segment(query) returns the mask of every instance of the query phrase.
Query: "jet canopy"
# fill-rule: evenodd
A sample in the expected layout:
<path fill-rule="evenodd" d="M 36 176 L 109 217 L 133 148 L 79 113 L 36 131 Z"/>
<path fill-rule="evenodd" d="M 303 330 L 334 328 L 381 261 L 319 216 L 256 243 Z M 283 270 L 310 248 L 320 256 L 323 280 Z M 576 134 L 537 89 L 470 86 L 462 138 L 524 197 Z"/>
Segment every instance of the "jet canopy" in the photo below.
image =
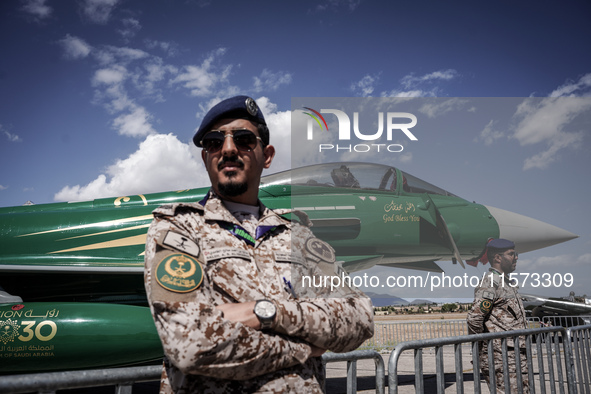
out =
<path fill-rule="evenodd" d="M 353 162 L 339 162 L 307 166 L 270 175 L 261 178 L 261 186 L 281 185 L 314 186 L 344 188 L 368 190 L 381 190 L 394 192 L 419 193 L 426 193 L 447 196 L 457 196 L 407 173 L 390 166 L 380 164 Z"/>

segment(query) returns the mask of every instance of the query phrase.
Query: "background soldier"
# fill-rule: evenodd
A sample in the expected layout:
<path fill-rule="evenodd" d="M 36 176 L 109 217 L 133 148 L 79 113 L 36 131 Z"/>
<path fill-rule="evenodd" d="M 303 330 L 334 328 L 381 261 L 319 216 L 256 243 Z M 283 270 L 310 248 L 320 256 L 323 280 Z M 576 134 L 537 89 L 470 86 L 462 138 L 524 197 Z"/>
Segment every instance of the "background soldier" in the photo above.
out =
<path fill-rule="evenodd" d="M 324 288 L 313 294 L 297 286 L 302 275 L 326 275 L 336 269 L 334 250 L 326 243 L 314 237 L 308 227 L 288 220 L 280 215 L 290 211 L 271 211 L 258 200 L 258 189 L 262 170 L 269 167 L 275 153 L 263 115 L 253 99 L 241 95 L 222 101 L 207 113 L 193 140 L 197 146 L 203 148 L 202 156 L 212 184 L 211 190 L 201 202 L 163 206 L 154 211 L 154 220 L 148 232 L 145 257 L 145 284 L 155 323 L 163 344 L 165 358 L 161 392 L 237 392 L 322 392 L 324 379 L 320 356 L 327 350 L 338 352 L 353 350 L 373 334 L 373 310 L 370 299 L 356 289 L 340 288 L 337 299 Z M 304 224 L 309 223 L 305 214 L 299 213 Z"/>
<path fill-rule="evenodd" d="M 489 272 L 475 289 L 475 297 L 473 306 L 467 317 L 468 328 L 470 333 L 500 332 L 527 328 L 525 311 L 517 291 L 518 289 L 517 283 L 512 283 L 509 278 L 509 274 L 515 270 L 518 258 L 514 242 L 504 239 L 493 239 L 487 244 L 486 255 L 491 265 Z M 513 339 L 507 338 L 510 387 L 511 392 L 518 392 L 516 358 L 519 353 L 522 374 L 523 392 L 529 393 L 528 371 L 525 354 L 525 342 L 520 338 L 519 344 L 519 352 L 515 352 Z M 501 340 L 493 340 L 494 367 L 496 382 L 497 392 L 505 392 L 501 344 Z M 480 358 L 481 372 L 490 386 L 488 355 L 488 348 L 487 343 L 480 343 Z"/>

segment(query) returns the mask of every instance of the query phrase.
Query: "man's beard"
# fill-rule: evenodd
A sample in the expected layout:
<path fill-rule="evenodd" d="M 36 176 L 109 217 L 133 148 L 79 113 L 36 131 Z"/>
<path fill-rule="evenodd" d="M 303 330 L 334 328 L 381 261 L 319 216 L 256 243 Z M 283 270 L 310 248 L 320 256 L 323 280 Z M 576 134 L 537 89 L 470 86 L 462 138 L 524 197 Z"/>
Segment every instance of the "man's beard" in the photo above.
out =
<path fill-rule="evenodd" d="M 231 197 L 235 197 L 244 194 L 248 189 L 248 184 L 245 182 L 239 183 L 241 182 L 236 182 L 231 180 L 226 183 L 218 183 L 218 189 L 219 193 L 223 196 Z"/>
<path fill-rule="evenodd" d="M 245 182 L 240 183 L 231 179 L 226 183 L 218 183 L 218 192 L 223 196 L 232 197 L 236 197 L 241 195 L 246 192 L 248 188 L 248 184 Z M 236 156 L 228 157 L 224 156 L 218 165 L 218 170 L 221 170 L 222 166 L 228 162 L 232 162 L 237 164 L 240 168 L 244 168 L 244 164 L 242 160 Z M 231 178 L 237 174 L 235 172 L 231 172 L 226 175 Z"/>

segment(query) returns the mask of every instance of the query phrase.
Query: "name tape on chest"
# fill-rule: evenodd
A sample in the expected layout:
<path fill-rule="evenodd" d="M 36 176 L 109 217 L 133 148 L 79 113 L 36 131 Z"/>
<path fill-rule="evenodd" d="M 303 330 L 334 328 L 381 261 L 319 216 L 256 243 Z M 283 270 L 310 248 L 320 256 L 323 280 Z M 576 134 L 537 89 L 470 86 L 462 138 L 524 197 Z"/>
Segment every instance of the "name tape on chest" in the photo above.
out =
<path fill-rule="evenodd" d="M 173 231 L 168 231 L 161 239 L 160 244 L 163 246 L 168 247 L 193 256 L 198 257 L 199 255 L 200 249 L 197 243 L 196 243 L 187 237 L 181 234 L 177 233 Z"/>
<path fill-rule="evenodd" d="M 224 248 L 216 248 L 208 250 L 203 250 L 203 255 L 208 263 L 209 261 L 218 260 L 224 258 L 239 258 L 248 260 L 252 259 L 248 251 L 243 249 L 237 248 L 226 247 Z"/>
<path fill-rule="evenodd" d="M 301 255 L 292 253 L 290 252 L 274 251 L 275 260 L 278 262 L 290 263 L 294 263 L 303 265 L 304 263 L 304 259 Z"/>
<path fill-rule="evenodd" d="M 203 280 L 203 270 L 201 264 L 194 257 L 181 253 L 176 253 L 165 256 L 158 264 L 156 268 L 156 279 L 160 286 L 170 291 L 180 293 L 185 293 L 190 292 L 198 288 L 201 284 Z"/>

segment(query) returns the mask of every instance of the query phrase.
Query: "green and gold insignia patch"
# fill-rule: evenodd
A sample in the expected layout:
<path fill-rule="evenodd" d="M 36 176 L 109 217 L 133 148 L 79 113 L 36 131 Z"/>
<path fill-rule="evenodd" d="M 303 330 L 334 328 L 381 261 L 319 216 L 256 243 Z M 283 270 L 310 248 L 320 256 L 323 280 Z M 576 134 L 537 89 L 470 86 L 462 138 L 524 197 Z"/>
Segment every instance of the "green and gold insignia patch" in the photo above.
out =
<path fill-rule="evenodd" d="M 168 255 L 158 263 L 156 270 L 156 278 L 158 283 L 164 288 L 171 291 L 179 293 L 185 293 L 190 292 L 196 289 L 201 285 L 203 278 L 203 270 L 201 264 L 195 259 L 189 255 L 177 253 Z"/>
<path fill-rule="evenodd" d="M 492 301 L 486 299 L 480 302 L 480 310 L 484 313 L 489 313 L 492 309 L 493 304 Z"/>

